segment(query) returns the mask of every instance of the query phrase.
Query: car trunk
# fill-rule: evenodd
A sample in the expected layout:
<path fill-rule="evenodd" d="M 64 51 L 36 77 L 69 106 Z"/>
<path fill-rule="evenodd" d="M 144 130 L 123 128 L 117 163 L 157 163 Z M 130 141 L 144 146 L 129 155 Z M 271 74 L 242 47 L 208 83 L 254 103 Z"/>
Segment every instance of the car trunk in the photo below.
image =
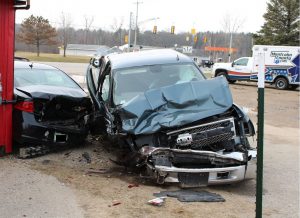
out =
<path fill-rule="evenodd" d="M 38 85 L 40 86 L 32 86 L 17 88 L 17 90 L 22 92 L 31 97 L 33 101 L 34 105 L 34 114 L 37 121 L 45 123 L 58 124 L 63 125 L 61 124 L 69 125 L 73 123 L 83 119 L 84 116 L 91 112 L 92 106 L 91 102 L 88 96 L 81 89 L 77 89 L 61 87 L 54 87 L 44 86 Z"/>

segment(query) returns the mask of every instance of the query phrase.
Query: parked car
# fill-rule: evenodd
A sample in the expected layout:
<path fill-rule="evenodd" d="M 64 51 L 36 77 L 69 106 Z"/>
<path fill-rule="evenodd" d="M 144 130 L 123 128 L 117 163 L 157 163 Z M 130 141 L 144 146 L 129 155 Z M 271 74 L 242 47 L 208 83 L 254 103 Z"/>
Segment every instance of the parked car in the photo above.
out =
<path fill-rule="evenodd" d="M 27 61 L 15 61 L 14 78 L 14 95 L 15 103 L 13 113 L 13 135 L 15 148 L 21 148 L 23 157 L 45 152 L 41 146 L 52 146 L 56 145 L 60 146 L 70 144 L 82 143 L 86 137 L 88 133 L 87 121 L 92 110 L 92 103 L 89 97 L 75 81 L 64 72 L 54 67 L 44 64 L 34 63 Z"/>
<path fill-rule="evenodd" d="M 111 139 L 116 139 L 122 147 L 127 148 L 128 158 L 123 158 L 142 170 L 144 175 L 155 179 L 158 183 L 171 182 L 178 182 L 185 187 L 196 187 L 206 185 L 230 183 L 237 182 L 255 176 L 256 156 L 256 150 L 250 147 L 247 137 L 253 136 L 255 132 L 252 122 L 244 111 L 233 103 L 231 93 L 226 79 L 222 77 L 207 80 L 200 69 L 191 58 L 172 50 L 164 49 L 129 53 L 109 55 L 96 60 L 92 60 L 87 70 L 87 86 L 98 114 L 97 123 L 99 128 Z"/>

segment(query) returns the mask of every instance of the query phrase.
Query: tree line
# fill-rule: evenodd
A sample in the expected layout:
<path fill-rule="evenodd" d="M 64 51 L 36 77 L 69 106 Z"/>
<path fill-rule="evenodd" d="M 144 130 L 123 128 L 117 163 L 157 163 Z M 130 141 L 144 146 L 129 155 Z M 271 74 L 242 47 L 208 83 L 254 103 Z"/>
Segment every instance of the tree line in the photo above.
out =
<path fill-rule="evenodd" d="M 119 46 L 126 44 L 125 39 L 125 35 L 128 35 L 128 29 L 121 28 L 121 27 L 111 31 L 100 29 L 96 30 L 86 29 L 76 29 L 71 26 L 60 27 L 55 30 L 55 36 L 51 35 L 48 42 L 45 40 L 41 40 L 37 41 L 36 37 L 32 36 L 34 34 L 31 28 L 24 27 L 26 20 L 20 25 L 16 25 L 16 36 L 17 34 L 15 50 L 26 51 L 41 53 L 39 52 L 54 53 L 59 53 L 59 47 L 62 49 L 66 48 L 67 44 L 82 44 L 105 45 L 110 47 Z M 184 32 L 176 34 L 170 34 L 170 32 L 165 31 L 161 31 L 154 35 L 152 31 L 148 31 L 140 32 L 138 29 L 137 40 L 137 45 L 167 48 L 172 48 L 186 46 L 192 46 L 196 52 L 195 55 L 200 56 L 211 56 L 212 59 L 217 57 L 225 59 L 229 55 L 226 53 L 211 53 L 204 50 L 205 46 L 220 47 L 228 47 L 229 45 L 230 34 L 223 31 L 215 32 L 199 32 L 194 36 L 187 32 Z M 232 53 L 233 57 L 247 56 L 251 55 L 252 39 L 252 33 L 233 33 L 233 48 L 238 48 L 237 53 Z M 131 30 L 131 44 L 133 44 L 133 40 L 134 30 Z M 30 30 L 28 36 L 25 37 L 27 29 Z M 43 34 L 39 33 L 40 36 L 44 38 Z M 27 19 L 33 19 L 33 15 Z M 193 40 L 196 35 L 197 40 Z M 43 31 L 47 33 L 49 31 Z"/>
<path fill-rule="evenodd" d="M 185 46 L 192 46 L 195 50 L 198 56 L 209 56 L 213 59 L 217 58 L 221 58 L 225 60 L 228 54 L 224 53 L 212 53 L 204 50 L 205 46 L 220 47 L 229 47 L 231 35 L 232 39 L 231 47 L 238 50 L 232 54 L 232 58 L 251 55 L 251 49 L 253 44 L 277 45 L 299 45 L 299 0 L 269 0 L 266 13 L 264 14 L 265 22 L 259 31 L 255 33 L 237 33 L 239 26 L 243 25 L 242 22 L 232 22 L 228 17 L 224 19 L 224 30 L 216 32 L 199 32 L 194 35 L 190 33 L 186 32 L 175 34 L 166 31 L 156 32 L 156 35 L 151 31 L 146 31 L 142 32 L 137 29 L 137 44 L 143 46 L 164 47 L 169 48 Z M 128 35 L 128 29 L 124 28 L 123 21 L 114 20 L 110 31 L 101 29 L 92 29 L 93 17 L 84 17 L 85 24 L 84 28 L 76 29 L 72 26 L 72 20 L 62 12 L 60 19 L 60 25 L 57 29 L 53 28 L 48 20 L 40 16 L 31 16 L 24 20 L 21 25 L 16 25 L 16 50 L 29 51 L 36 51 L 38 56 L 40 52 L 44 52 L 59 53 L 59 47 L 64 50 L 64 56 L 67 44 L 84 44 L 105 45 L 110 47 L 119 46 L 126 44 L 125 35 Z M 134 36 L 133 30 L 131 35 Z M 132 36 L 131 42 L 134 41 Z"/>

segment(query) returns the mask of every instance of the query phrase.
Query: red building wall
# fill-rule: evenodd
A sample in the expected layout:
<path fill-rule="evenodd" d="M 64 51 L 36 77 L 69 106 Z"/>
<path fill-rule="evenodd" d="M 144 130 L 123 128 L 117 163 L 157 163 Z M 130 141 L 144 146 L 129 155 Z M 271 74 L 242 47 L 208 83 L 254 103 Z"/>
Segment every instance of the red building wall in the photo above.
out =
<path fill-rule="evenodd" d="M 0 92 L 2 99 L 10 101 L 13 100 L 13 87 L 14 51 L 14 38 L 15 17 L 14 0 L 0 0 L 0 82 L 2 86 L 2 93 Z M 2 104 L 0 107 L 0 152 L 3 151 L 6 153 L 10 153 L 12 150 L 12 104 Z"/>

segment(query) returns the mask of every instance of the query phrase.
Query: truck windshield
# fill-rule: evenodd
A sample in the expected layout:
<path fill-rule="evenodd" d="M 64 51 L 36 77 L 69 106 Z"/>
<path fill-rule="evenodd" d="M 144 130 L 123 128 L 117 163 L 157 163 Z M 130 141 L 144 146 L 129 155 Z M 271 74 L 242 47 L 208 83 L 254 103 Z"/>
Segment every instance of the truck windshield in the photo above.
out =
<path fill-rule="evenodd" d="M 163 87 L 182 83 L 186 82 L 204 80 L 205 78 L 197 67 L 192 63 L 188 63 L 184 64 L 172 64 L 156 65 L 144 66 L 121 69 L 116 70 L 114 78 L 113 100 L 115 105 L 123 104 L 129 101 L 138 95 L 143 93 L 148 90 L 155 89 Z"/>

